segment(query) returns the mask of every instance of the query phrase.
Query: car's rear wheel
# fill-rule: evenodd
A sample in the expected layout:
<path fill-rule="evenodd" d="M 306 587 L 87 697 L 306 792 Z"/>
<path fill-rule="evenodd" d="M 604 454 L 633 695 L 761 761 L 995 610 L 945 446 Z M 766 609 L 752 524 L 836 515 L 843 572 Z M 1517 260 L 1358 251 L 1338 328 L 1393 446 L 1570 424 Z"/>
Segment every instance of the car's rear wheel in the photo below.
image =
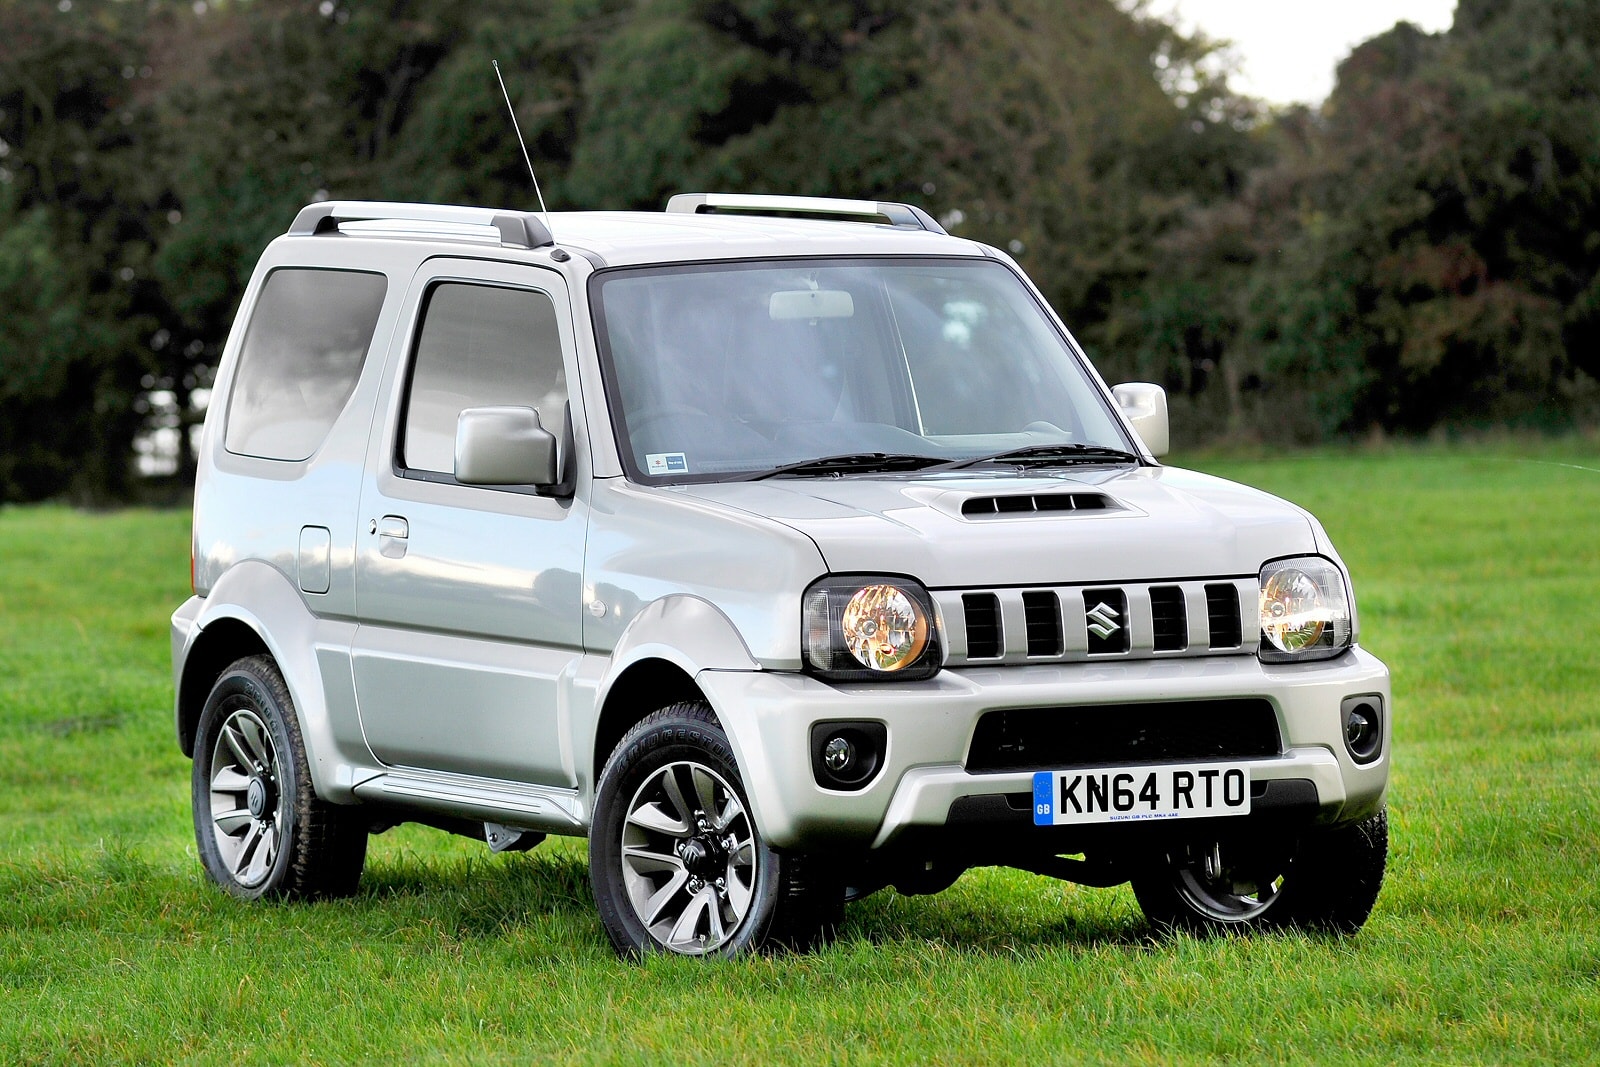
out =
<path fill-rule="evenodd" d="M 259 655 L 234 662 L 216 681 L 201 713 L 194 750 L 192 798 L 196 839 L 202 863 L 210 877 L 234 895 L 249 899 L 271 896 L 302 898 L 342 896 L 355 892 L 364 862 L 368 831 L 353 809 L 320 801 L 313 791 L 303 739 L 286 684 L 272 660 Z"/>
<path fill-rule="evenodd" d="M 760 838 L 728 739 L 708 705 L 689 701 L 652 713 L 627 733 L 609 760 L 599 781 L 590 845 L 591 879 L 602 922 L 618 951 L 632 956 L 659 950 L 684 955 L 733 955 L 775 946 L 806 949 L 834 935 L 842 908 L 843 890 L 800 856 L 775 852 Z"/>
<path fill-rule="evenodd" d="M 1287 927 L 1339 934 L 1355 933 L 1365 923 L 1376 901 L 1386 865 L 1388 837 L 1386 812 L 1382 810 L 1362 821 L 1308 832 L 1288 844 L 1268 843 L 1238 837 L 1189 841 L 1166 852 L 1158 863 L 1132 881 L 1135 894 L 1148 919 L 1159 927 L 1205 934 Z"/>

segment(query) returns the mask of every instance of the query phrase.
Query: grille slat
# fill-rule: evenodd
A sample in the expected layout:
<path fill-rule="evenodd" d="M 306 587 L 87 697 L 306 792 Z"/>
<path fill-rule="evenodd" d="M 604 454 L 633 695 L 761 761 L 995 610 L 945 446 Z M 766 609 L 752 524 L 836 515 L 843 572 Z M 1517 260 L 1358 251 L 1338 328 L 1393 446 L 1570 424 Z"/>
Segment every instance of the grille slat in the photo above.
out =
<path fill-rule="evenodd" d="M 1033 657 L 1051 657 L 1060 656 L 1064 650 L 1058 597 L 1053 592 L 1045 591 L 1024 592 L 1023 599 L 1026 625 L 1028 656 Z"/>
<path fill-rule="evenodd" d="M 1154 586 L 1149 591 L 1152 609 L 1153 637 L 1153 648 L 1155 652 L 1183 651 L 1188 645 L 1187 617 L 1183 588 L 1176 586 Z"/>
<path fill-rule="evenodd" d="M 1262 698 L 1152 704 L 1104 705 L 988 711 L 978 722 L 965 767 L 974 773 L 1147 763 L 1171 760 L 1208 761 L 1275 757 L 1281 753 L 1281 741 L 1273 705 Z"/>
<path fill-rule="evenodd" d="M 1210 634 L 1209 647 L 1214 650 L 1236 648 L 1242 643 L 1238 590 L 1233 584 L 1208 584 L 1205 588 L 1207 601 L 1209 630 Z"/>
<path fill-rule="evenodd" d="M 1002 636 L 999 598 L 993 594 L 965 594 L 962 599 L 967 636 L 967 654 L 970 659 L 999 658 L 1002 648 Z"/>
<path fill-rule="evenodd" d="M 1239 606 L 1253 583 L 1246 579 L 1201 579 L 1087 586 L 970 588 L 932 591 L 943 617 L 955 624 L 966 621 L 966 642 L 955 641 L 946 666 L 1096 661 L 1106 659 L 1184 658 L 1255 653 L 1258 640 Z"/>

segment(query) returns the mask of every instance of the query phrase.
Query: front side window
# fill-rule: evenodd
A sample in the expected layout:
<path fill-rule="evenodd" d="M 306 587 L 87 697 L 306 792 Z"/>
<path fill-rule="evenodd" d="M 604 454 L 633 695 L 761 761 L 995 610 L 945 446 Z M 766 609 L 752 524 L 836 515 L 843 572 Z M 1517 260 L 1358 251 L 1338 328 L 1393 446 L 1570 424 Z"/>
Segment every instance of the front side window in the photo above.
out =
<path fill-rule="evenodd" d="M 616 425 L 632 475 L 644 481 L 744 478 L 823 457 L 887 455 L 904 464 L 956 463 L 1015 449 L 1133 449 L 1087 369 L 1016 274 L 993 260 L 875 260 L 795 261 L 618 270 L 597 275 L 595 300 Z"/>
<path fill-rule="evenodd" d="M 453 475 L 457 422 L 463 409 L 487 406 L 525 406 L 538 410 L 543 427 L 560 436 L 568 393 L 557 319 L 551 298 L 541 292 L 451 281 L 437 285 L 428 297 L 415 351 L 408 396 L 400 458 L 402 467 L 417 471 Z"/>
<path fill-rule="evenodd" d="M 319 269 L 284 268 L 273 271 L 265 281 L 245 335 L 227 413 L 225 447 L 232 453 L 276 460 L 299 461 L 309 458 L 321 445 L 351 395 L 370 346 L 388 284 L 383 274 Z"/>

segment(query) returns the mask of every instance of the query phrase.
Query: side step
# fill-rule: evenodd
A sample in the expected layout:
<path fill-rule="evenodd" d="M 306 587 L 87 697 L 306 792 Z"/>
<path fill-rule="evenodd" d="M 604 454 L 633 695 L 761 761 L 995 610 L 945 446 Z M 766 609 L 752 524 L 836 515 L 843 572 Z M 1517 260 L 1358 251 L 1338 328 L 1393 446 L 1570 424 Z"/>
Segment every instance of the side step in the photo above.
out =
<path fill-rule="evenodd" d="M 490 836 L 497 827 L 509 842 L 516 833 L 584 834 L 588 825 L 577 790 L 410 768 L 395 768 L 361 783 L 352 790 L 358 798 L 386 807 L 422 810 L 485 823 L 485 838 L 493 848 L 495 841 Z"/>

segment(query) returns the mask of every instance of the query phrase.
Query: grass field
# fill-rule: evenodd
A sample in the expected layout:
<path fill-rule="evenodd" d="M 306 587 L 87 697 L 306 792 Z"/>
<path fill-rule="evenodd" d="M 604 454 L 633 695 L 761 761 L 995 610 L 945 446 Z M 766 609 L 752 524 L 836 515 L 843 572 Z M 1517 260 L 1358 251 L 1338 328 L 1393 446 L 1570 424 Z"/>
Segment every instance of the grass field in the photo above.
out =
<path fill-rule="evenodd" d="M 166 615 L 187 595 L 187 514 L 136 512 L 91 516 L 52 507 L 0 510 L 0 1063 L 563 1062 L 785 1063 L 1600 1062 L 1600 442 L 1398 447 L 1264 459 L 1190 457 L 1191 464 L 1274 491 L 1313 509 L 1332 533 L 1355 577 L 1365 644 L 1392 666 L 1396 708 L 1391 871 L 1371 922 L 1352 940 L 1289 936 L 1211 941 L 1153 939 L 1129 891 L 1083 889 L 1012 871 L 974 870 L 942 896 L 905 898 L 886 891 L 851 907 L 840 943 L 813 955 L 705 964 L 682 960 L 618 963 L 592 910 L 581 843 L 554 841 L 529 854 L 493 857 L 478 844 L 409 826 L 374 839 L 361 894 L 349 901 L 297 906 L 239 904 L 202 881 L 188 816 L 188 768 L 172 737 Z"/>

